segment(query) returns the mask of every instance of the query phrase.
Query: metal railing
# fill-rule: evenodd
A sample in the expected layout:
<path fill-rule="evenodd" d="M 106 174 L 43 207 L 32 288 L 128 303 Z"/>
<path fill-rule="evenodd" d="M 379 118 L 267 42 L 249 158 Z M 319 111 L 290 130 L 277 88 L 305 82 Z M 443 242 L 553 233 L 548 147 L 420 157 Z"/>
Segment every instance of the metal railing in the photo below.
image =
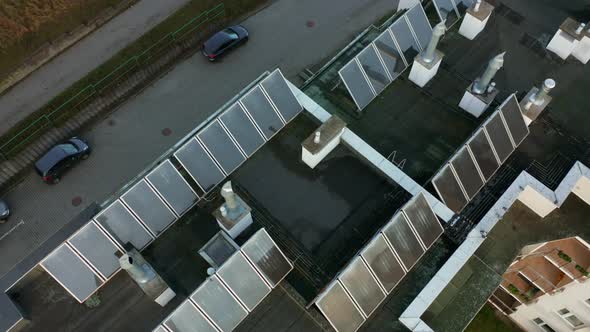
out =
<path fill-rule="evenodd" d="M 59 127 L 68 119 L 93 103 L 101 104 L 99 98 L 104 98 L 106 94 L 118 89 L 133 75 L 148 68 L 149 73 L 142 75 L 148 78 L 155 70 L 150 70 L 150 67 L 169 55 L 180 45 L 195 43 L 199 38 L 200 32 L 226 15 L 225 3 L 220 3 L 214 7 L 201 13 L 184 24 L 176 30 L 168 34 L 137 55 L 132 56 L 109 73 L 96 82 L 89 84 L 74 95 L 56 107 L 44 106 L 49 108 L 47 113 L 40 116 L 11 137 L 0 143 L 0 159 L 7 160 L 20 151 L 33 140 L 38 138 L 50 129 Z M 119 99 L 122 97 L 117 95 L 115 99 Z M 95 105 L 104 108 L 105 105 Z"/>

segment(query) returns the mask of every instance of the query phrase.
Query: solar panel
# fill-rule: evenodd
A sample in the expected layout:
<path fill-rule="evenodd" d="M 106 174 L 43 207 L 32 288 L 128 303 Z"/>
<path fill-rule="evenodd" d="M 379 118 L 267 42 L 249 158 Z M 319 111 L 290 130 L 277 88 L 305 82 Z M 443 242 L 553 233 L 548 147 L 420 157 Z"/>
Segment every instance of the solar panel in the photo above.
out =
<path fill-rule="evenodd" d="M 458 181 L 447 164 L 443 169 L 432 182 L 444 203 L 452 210 L 457 213 L 462 210 L 467 203 L 467 199 L 464 194 L 460 186 Z"/>
<path fill-rule="evenodd" d="M 267 93 L 270 98 L 285 121 L 288 122 L 301 112 L 303 108 L 291 90 L 282 74 L 280 70 L 277 69 L 262 81 L 261 85 Z"/>
<path fill-rule="evenodd" d="M 241 252 L 238 251 L 224 263 L 217 273 L 218 276 L 246 307 L 250 312 L 263 300 L 265 296 L 269 294 L 271 289 L 258 274 L 246 259 Z"/>
<path fill-rule="evenodd" d="M 172 332 L 216 332 L 217 330 L 190 301 L 185 301 L 162 323 Z"/>
<path fill-rule="evenodd" d="M 500 166 L 495 156 L 489 141 L 485 132 L 483 129 L 479 129 L 472 139 L 468 144 L 469 147 L 473 153 L 475 159 L 486 181 L 490 179 L 490 178 Z"/>
<path fill-rule="evenodd" d="M 122 195 L 121 199 L 129 208 L 148 228 L 156 236 L 164 230 L 168 226 L 176 220 L 176 216 L 174 214 L 166 205 L 162 200 L 148 184 L 145 180 L 141 180 L 128 191 Z"/>
<path fill-rule="evenodd" d="M 225 178 L 225 176 L 210 157 L 201 145 L 196 139 L 190 139 L 187 143 L 177 150 L 174 155 L 181 164 L 202 190 L 207 193 Z"/>
<path fill-rule="evenodd" d="M 463 146 L 461 150 L 459 150 L 451 162 L 452 165 L 469 199 L 472 199 L 483 186 L 484 185 L 484 181 L 480 175 L 476 165 L 469 152 L 467 146 Z"/>
<path fill-rule="evenodd" d="M 366 247 L 362 252 L 361 255 L 386 291 L 390 293 L 403 277 L 405 275 L 405 271 L 386 242 L 382 234 L 378 234 Z"/>
<path fill-rule="evenodd" d="M 238 301 L 221 282 L 217 276 L 215 274 L 204 281 L 190 297 L 190 298 L 210 319 L 221 331 L 232 331 L 247 316 L 247 312 Z"/>
<path fill-rule="evenodd" d="M 425 251 L 423 247 L 420 244 L 416 236 L 411 229 L 405 217 L 401 213 L 397 213 L 386 227 L 383 230 L 383 234 L 402 262 L 406 270 L 410 270 L 422 255 Z"/>
<path fill-rule="evenodd" d="M 179 172 L 176 169 L 169 160 L 166 160 L 147 175 L 146 179 L 150 184 L 179 217 L 182 214 L 197 202 L 199 198 Z"/>
<path fill-rule="evenodd" d="M 263 136 L 258 131 L 255 126 L 245 113 L 240 104 L 236 103 L 229 108 L 219 119 L 232 135 L 247 156 L 251 156 L 256 150 L 264 144 L 265 140 Z"/>
<path fill-rule="evenodd" d="M 375 96 L 367 80 L 364 76 L 355 57 L 338 72 L 340 76 L 358 107 L 360 111 L 369 104 Z"/>
<path fill-rule="evenodd" d="M 118 200 L 110 205 L 96 216 L 95 220 L 122 246 L 129 242 L 137 249 L 139 250 L 145 247 L 153 238 L 148 232 L 122 203 Z"/>
<path fill-rule="evenodd" d="M 454 24 L 459 20 L 459 17 L 454 4 L 451 0 L 433 0 L 436 9 L 441 21 L 446 20 L 446 24 L 447 28 L 451 27 Z"/>
<path fill-rule="evenodd" d="M 403 210 L 407 217 L 407 218 L 416 231 L 422 242 L 427 249 L 431 247 L 434 242 L 438 239 L 443 232 L 443 228 L 440 223 L 436 215 L 428 203 L 423 194 L 419 194 L 408 204 L 406 206 Z"/>
<path fill-rule="evenodd" d="M 416 55 L 418 55 L 420 51 L 420 47 L 412 34 L 407 22 L 403 16 L 391 25 L 390 29 L 402 52 L 404 56 L 408 63 L 413 61 Z"/>
<path fill-rule="evenodd" d="M 402 56 L 400 51 L 397 46 L 394 42 L 389 30 L 385 30 L 374 42 L 374 44 L 381 57 L 390 76 L 394 79 L 407 67 Z"/>
<path fill-rule="evenodd" d="M 214 158 L 220 165 L 226 174 L 229 174 L 235 170 L 245 159 L 245 158 L 218 121 L 216 119 L 200 132 L 196 135 L 203 144 L 211 153 Z"/>
<path fill-rule="evenodd" d="M 391 81 L 387 73 L 385 68 L 378 57 L 377 53 L 372 44 L 370 44 L 358 55 L 358 59 L 374 90 L 376 94 L 380 94 Z"/>
<path fill-rule="evenodd" d="M 359 306 L 366 317 L 370 316 L 371 314 L 385 298 L 385 294 L 382 290 L 373 276 L 361 258 L 358 255 L 350 264 L 344 272 L 340 275 L 339 280 Z"/>
<path fill-rule="evenodd" d="M 461 15 L 464 15 L 468 8 L 472 6 L 475 2 L 475 0 L 452 0 L 455 2 L 457 9 Z"/>
<path fill-rule="evenodd" d="M 406 16 L 415 34 L 422 49 L 426 49 L 427 46 L 431 38 L 432 32 L 432 28 L 423 9 L 421 4 L 417 4 L 406 13 Z"/>
<path fill-rule="evenodd" d="M 122 252 L 116 246 L 99 228 L 92 220 L 84 226 L 75 234 L 71 237 L 68 241 L 76 251 L 88 261 L 91 266 L 95 268 L 105 279 L 111 276 L 120 269 L 117 254 Z"/>
<path fill-rule="evenodd" d="M 272 287 L 274 287 L 292 270 L 293 266 L 289 260 L 285 256 L 265 230 L 261 229 L 256 233 L 243 245 L 241 249 L 244 254 L 252 263 Z"/>
<path fill-rule="evenodd" d="M 501 112 L 514 143 L 518 147 L 522 142 L 529 134 L 529 129 L 524 120 L 520 106 L 514 94 L 500 107 L 500 112 Z"/>
<path fill-rule="evenodd" d="M 492 145 L 501 163 L 504 163 L 513 151 L 514 149 L 506 128 L 502 120 L 499 112 L 495 112 L 485 126 L 486 131 L 492 143 Z"/>
<path fill-rule="evenodd" d="M 283 122 L 275 111 L 270 102 L 263 93 L 259 86 L 257 86 L 251 90 L 240 100 L 246 111 L 250 114 L 268 140 L 269 139 L 284 126 Z"/>
<path fill-rule="evenodd" d="M 44 259 L 41 263 L 44 269 L 74 297 L 80 302 L 84 302 L 87 298 L 101 286 L 103 282 L 100 277 L 93 272 L 71 248 L 64 243 Z"/>
<path fill-rule="evenodd" d="M 320 310 L 337 332 L 354 332 L 362 325 L 365 319 L 355 305 L 342 286 L 339 282 L 333 282 L 323 295 L 318 300 L 316 304 Z"/>

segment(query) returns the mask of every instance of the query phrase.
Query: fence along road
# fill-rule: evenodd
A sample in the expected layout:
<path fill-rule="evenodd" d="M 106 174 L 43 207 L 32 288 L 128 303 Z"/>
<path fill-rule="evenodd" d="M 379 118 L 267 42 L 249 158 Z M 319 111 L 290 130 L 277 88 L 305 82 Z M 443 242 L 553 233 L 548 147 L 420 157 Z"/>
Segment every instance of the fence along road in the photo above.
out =
<path fill-rule="evenodd" d="M 0 97 L 0 134 L 4 133 L 22 119 L 38 109 L 57 95 L 91 71 L 99 64 L 107 60 L 130 43 L 138 38 L 188 2 L 190 0 L 142 0 L 122 13 L 112 19 L 104 25 L 34 72 Z"/>
<path fill-rule="evenodd" d="M 122 105 L 118 111 L 83 135 L 94 145 L 94 152 L 91 158 L 71 170 L 57 186 L 46 186 L 32 171 L 22 183 L 4 197 L 12 205 L 14 216 L 8 223 L 0 226 L 0 233 L 4 234 L 21 219 L 25 222 L 0 241 L 0 275 L 4 273 L 78 213 L 92 201 L 101 202 L 133 177 L 168 148 L 206 118 L 264 71 L 279 67 L 288 78 L 292 78 L 300 71 L 333 55 L 367 26 L 395 8 L 396 4 L 389 0 L 377 0 L 369 4 L 353 0 L 335 0 L 323 1 L 307 0 L 295 1 L 281 0 L 242 23 L 250 30 L 252 37 L 249 42 L 218 63 L 210 63 L 197 54 L 181 63 L 165 76 L 131 100 Z M 76 207 L 72 205 L 72 199 L 82 197 L 82 204 Z M 164 128 L 171 128 L 172 134 L 166 137 L 161 134 Z M 307 21 L 314 21 L 313 27 L 308 27 Z"/>

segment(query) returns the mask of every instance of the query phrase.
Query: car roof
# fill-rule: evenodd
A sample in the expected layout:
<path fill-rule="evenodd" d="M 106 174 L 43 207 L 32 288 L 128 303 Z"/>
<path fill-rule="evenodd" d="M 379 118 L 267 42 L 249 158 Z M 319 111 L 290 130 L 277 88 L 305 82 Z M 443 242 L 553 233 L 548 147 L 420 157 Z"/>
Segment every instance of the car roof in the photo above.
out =
<path fill-rule="evenodd" d="M 45 172 L 49 170 L 59 162 L 65 158 L 69 156 L 69 154 L 57 145 L 51 149 L 35 163 L 35 167 L 41 172 Z"/>
<path fill-rule="evenodd" d="M 235 31 L 230 27 L 216 33 L 204 43 L 204 46 L 205 50 L 209 52 L 218 50 L 220 46 L 221 46 L 230 39 L 227 33 L 227 30 Z"/>

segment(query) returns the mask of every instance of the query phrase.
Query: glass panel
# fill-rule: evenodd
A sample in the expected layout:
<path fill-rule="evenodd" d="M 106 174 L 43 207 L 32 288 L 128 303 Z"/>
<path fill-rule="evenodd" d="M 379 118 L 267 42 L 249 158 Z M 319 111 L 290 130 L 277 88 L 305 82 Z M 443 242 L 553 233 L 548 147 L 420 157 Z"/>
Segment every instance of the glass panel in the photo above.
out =
<path fill-rule="evenodd" d="M 292 266 L 265 230 L 261 229 L 255 234 L 242 246 L 242 250 L 245 255 L 273 287 L 277 285 L 291 270 Z"/>
<path fill-rule="evenodd" d="M 364 318 L 356 307 L 339 282 L 334 282 L 321 298 L 317 302 L 317 306 L 335 329 L 339 332 L 352 332 L 357 330 L 361 326 L 365 319 Z"/>
<path fill-rule="evenodd" d="M 451 162 L 463 187 L 468 195 L 469 199 L 472 199 L 481 188 L 483 187 L 484 183 L 469 152 L 465 146 L 457 153 L 457 154 Z"/>
<path fill-rule="evenodd" d="M 578 317 L 574 315 L 571 315 L 565 318 L 573 327 L 579 327 L 584 325 L 584 321 L 583 323 Z"/>
<path fill-rule="evenodd" d="M 244 112 L 242 108 L 239 104 L 233 104 L 220 118 L 220 119 L 236 140 L 245 153 L 250 156 L 261 146 L 264 144 L 265 140 L 260 134 L 254 125 Z"/>
<path fill-rule="evenodd" d="M 385 64 L 386 68 L 394 80 L 397 76 L 406 68 L 403 58 L 393 40 L 389 31 L 385 31 L 375 40 L 374 44 L 382 59 Z"/>
<path fill-rule="evenodd" d="M 499 163 L 495 157 L 488 139 L 483 129 L 480 129 L 475 135 L 474 137 L 468 144 L 483 175 L 487 182 L 490 178 L 499 167 Z"/>
<path fill-rule="evenodd" d="M 451 27 L 455 23 L 457 22 L 459 18 L 455 10 L 455 7 L 451 0 L 432 0 L 438 12 L 441 21 L 446 19 L 446 24 L 447 28 Z"/>
<path fill-rule="evenodd" d="M 206 152 L 196 139 L 191 139 L 174 154 L 174 155 L 203 191 L 208 192 L 212 189 L 225 178 L 225 176 Z"/>
<path fill-rule="evenodd" d="M 172 332 L 215 332 L 217 331 L 194 305 L 189 301 L 185 301 L 164 321 L 164 325 Z"/>
<path fill-rule="evenodd" d="M 448 165 L 443 168 L 443 169 L 437 177 L 433 181 L 433 183 L 440 195 L 445 204 L 452 210 L 457 213 L 462 210 L 465 205 L 467 204 L 467 200 L 461 189 L 457 180 Z"/>
<path fill-rule="evenodd" d="M 475 0 L 454 0 L 455 3 L 458 10 L 461 15 L 464 15 L 468 8 L 472 6 L 475 2 Z"/>
<path fill-rule="evenodd" d="M 303 107 L 301 106 L 279 70 L 277 69 L 265 79 L 261 84 L 277 108 L 279 112 L 288 123 L 291 120 L 303 110 Z"/>
<path fill-rule="evenodd" d="M 276 113 L 268 100 L 264 95 L 260 87 L 256 86 L 244 97 L 240 100 L 248 112 L 253 118 L 268 140 L 285 125 Z"/>
<path fill-rule="evenodd" d="M 214 121 L 197 135 L 213 156 L 220 164 L 226 174 L 229 174 L 237 168 L 245 159 L 245 158 L 222 127 L 218 121 Z"/>
<path fill-rule="evenodd" d="M 141 180 L 126 193 L 121 198 L 129 207 L 146 225 L 156 236 L 161 232 L 176 219 L 175 215 L 170 210 L 147 183 L 145 180 Z"/>
<path fill-rule="evenodd" d="M 190 299 L 197 304 L 202 311 L 223 331 L 232 331 L 247 315 L 247 311 L 241 306 L 237 300 L 221 283 L 217 276 L 214 275 L 209 278 L 191 295 Z"/>
<path fill-rule="evenodd" d="M 423 194 L 419 194 L 413 201 L 404 208 L 404 212 L 406 213 L 408 219 L 418 234 L 424 245 L 428 248 L 436 241 L 443 232 L 443 229 L 439 221 Z"/>
<path fill-rule="evenodd" d="M 501 118 L 499 112 L 495 112 L 491 119 L 485 126 L 487 132 L 498 157 L 503 164 L 506 160 L 514 150 L 512 143 L 508 135 L 507 131 Z"/>
<path fill-rule="evenodd" d="M 359 61 L 368 78 L 376 93 L 376 94 L 380 94 L 390 82 L 384 67 L 379 59 L 375 50 L 371 44 L 361 52 L 358 56 Z"/>
<path fill-rule="evenodd" d="M 93 267 L 101 273 L 104 277 L 108 278 L 120 268 L 118 258 L 116 254 L 121 252 L 93 222 L 90 222 L 83 227 L 71 238 L 68 241 L 82 256 L 90 262 Z"/>
<path fill-rule="evenodd" d="M 201 256 L 205 255 L 207 257 L 206 260 L 212 265 L 217 268 L 227 261 L 239 248 L 235 243 L 229 242 L 232 240 L 225 237 L 223 231 L 220 231 L 200 249 Z"/>
<path fill-rule="evenodd" d="M 45 258 L 41 264 L 48 272 L 80 302 L 82 302 L 94 292 L 102 283 L 101 279 L 86 265 L 83 262 L 80 257 L 73 252 L 67 245 L 63 244 Z"/>
<path fill-rule="evenodd" d="M 237 252 L 218 270 L 217 274 L 222 281 L 226 284 L 241 301 L 246 307 L 251 312 L 270 291 L 271 290 L 246 259 L 241 252 Z"/>
<path fill-rule="evenodd" d="M 347 269 L 339 278 L 342 284 L 348 291 L 359 306 L 366 316 L 370 316 L 385 297 L 385 295 L 373 277 L 365 264 L 359 256 L 357 256 Z"/>
<path fill-rule="evenodd" d="M 353 59 L 339 71 L 339 73 L 349 92 L 360 110 L 366 107 L 372 100 L 375 96 L 370 87 L 368 82 L 363 75 L 359 66 L 355 59 Z"/>
<path fill-rule="evenodd" d="M 529 133 L 529 129 L 524 120 L 519 104 L 514 95 L 513 95 L 501 109 L 501 112 L 514 142 L 517 146 L 527 137 Z"/>
<path fill-rule="evenodd" d="M 190 187 L 179 172 L 175 168 L 169 160 L 166 160 L 152 171 L 146 178 L 149 182 L 176 213 L 177 215 L 181 215 L 197 201 L 198 201 L 198 197 Z"/>
<path fill-rule="evenodd" d="M 418 4 L 408 11 L 406 15 L 413 29 L 422 48 L 425 50 L 431 38 L 432 32 L 432 28 L 423 9 L 421 4 Z"/>
<path fill-rule="evenodd" d="M 114 237 L 119 244 L 123 246 L 128 242 L 132 244 L 135 248 L 139 250 L 146 246 L 152 239 L 151 235 L 145 230 L 135 218 L 119 200 L 118 200 L 101 212 L 95 219 L 101 225 Z"/>
<path fill-rule="evenodd" d="M 405 274 L 404 270 L 394 255 L 392 251 L 381 234 L 379 234 L 364 250 L 361 254 L 371 269 L 388 293 L 392 291 Z"/>
<path fill-rule="evenodd" d="M 414 60 L 415 56 L 419 54 L 420 50 L 417 42 L 413 36 L 407 23 L 404 17 L 400 17 L 397 21 L 393 23 L 390 29 L 394 36 L 406 60 L 410 63 Z"/>
<path fill-rule="evenodd" d="M 400 258 L 407 270 L 410 270 L 424 252 L 424 250 L 413 232 L 403 214 L 399 213 L 393 217 L 391 222 L 384 228 L 383 233 L 384 235 Z"/>

